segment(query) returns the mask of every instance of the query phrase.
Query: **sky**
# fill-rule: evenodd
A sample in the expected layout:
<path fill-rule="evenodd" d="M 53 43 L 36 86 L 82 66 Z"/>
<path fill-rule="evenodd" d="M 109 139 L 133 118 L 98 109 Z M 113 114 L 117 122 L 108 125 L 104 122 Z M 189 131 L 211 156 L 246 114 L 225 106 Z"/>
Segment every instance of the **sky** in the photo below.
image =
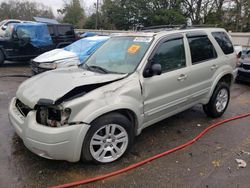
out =
<path fill-rule="evenodd" d="M 52 9 L 56 17 L 57 13 L 57 9 L 62 8 L 64 3 L 64 0 L 30 0 L 28 1 L 33 1 L 37 2 L 42 3 L 47 6 L 50 6 Z M 93 3 L 97 1 L 95 0 L 80 0 L 80 1 L 83 5 L 86 10 L 86 13 L 89 14 L 88 9 L 90 9 L 90 7 L 93 7 Z M 0 3 L 5 2 L 7 1 L 5 0 L 0 0 Z M 67 0 L 65 1 L 70 1 L 68 0 Z"/>

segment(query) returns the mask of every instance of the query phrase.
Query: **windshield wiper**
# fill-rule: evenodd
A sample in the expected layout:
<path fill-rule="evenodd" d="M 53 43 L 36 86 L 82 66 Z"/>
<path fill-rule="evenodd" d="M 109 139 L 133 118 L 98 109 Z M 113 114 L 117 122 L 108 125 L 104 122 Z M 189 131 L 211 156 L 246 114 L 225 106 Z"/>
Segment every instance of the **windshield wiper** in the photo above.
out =
<path fill-rule="evenodd" d="M 87 70 L 90 71 L 96 72 L 100 72 L 106 74 L 110 74 L 108 73 L 113 74 L 125 74 L 123 73 L 118 72 L 110 71 L 102 67 L 98 66 L 93 66 L 95 65 L 91 66 L 90 66 L 86 64 L 85 63 L 82 67 Z"/>
<path fill-rule="evenodd" d="M 111 72 L 106 69 L 102 67 L 96 66 L 88 66 L 89 70 L 91 70 L 101 72 L 107 74 Z"/>

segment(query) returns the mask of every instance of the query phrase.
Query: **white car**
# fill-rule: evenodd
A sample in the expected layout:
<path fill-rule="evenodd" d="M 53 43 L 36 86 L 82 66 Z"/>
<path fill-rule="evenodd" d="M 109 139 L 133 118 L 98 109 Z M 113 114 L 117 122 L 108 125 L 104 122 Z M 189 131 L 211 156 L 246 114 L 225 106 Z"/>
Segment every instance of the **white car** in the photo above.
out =
<path fill-rule="evenodd" d="M 9 108 L 9 118 L 16 132 L 22 139 L 26 147 L 38 155 L 45 158 L 75 162 L 81 159 L 102 164 L 112 162 L 118 159 L 131 148 L 135 136 L 140 134 L 143 129 L 173 115 L 199 104 L 203 105 L 204 111 L 210 117 L 221 117 L 229 105 L 230 95 L 230 87 L 234 81 L 236 74 L 236 55 L 230 37 L 224 29 L 211 28 L 209 29 L 188 29 L 165 31 L 156 33 L 152 32 L 126 33 L 112 37 L 93 54 L 88 59 L 82 67 L 49 71 L 26 80 L 17 90 L 16 97 L 11 100 Z"/>
<path fill-rule="evenodd" d="M 63 68 L 75 66 L 76 67 L 81 64 L 83 64 L 88 57 L 93 53 L 111 37 L 105 36 L 92 36 L 94 37 L 89 37 L 81 39 L 61 49 L 55 49 L 44 53 L 32 60 L 30 64 L 33 72 L 35 74 L 41 73 L 46 71 L 51 70 L 58 68 Z"/>
<path fill-rule="evenodd" d="M 24 21 L 12 19 L 7 19 L 9 20 L 4 20 L 0 22 L 0 37 L 3 37 L 5 34 L 5 32 L 9 24 L 21 23 Z"/>

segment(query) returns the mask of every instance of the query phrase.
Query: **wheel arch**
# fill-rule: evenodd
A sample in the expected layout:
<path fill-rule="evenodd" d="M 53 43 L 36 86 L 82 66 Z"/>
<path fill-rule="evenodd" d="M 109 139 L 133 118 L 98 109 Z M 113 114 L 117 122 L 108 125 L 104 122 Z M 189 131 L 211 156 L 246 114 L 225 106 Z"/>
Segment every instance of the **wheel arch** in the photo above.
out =
<path fill-rule="evenodd" d="M 223 82 L 227 83 L 231 87 L 233 83 L 234 79 L 234 77 L 232 73 L 230 72 L 226 72 L 224 73 L 223 73 L 216 78 L 215 81 L 214 81 L 209 94 L 207 100 L 206 104 L 207 103 L 208 103 L 213 93 L 216 88 L 216 85 L 217 87 L 218 83 Z"/>
<path fill-rule="evenodd" d="M 105 116 L 112 113 L 118 113 L 126 117 L 133 125 L 134 131 L 136 136 L 137 135 L 138 135 L 139 119 L 136 113 L 132 110 L 128 108 L 117 108 L 119 109 L 115 109 L 101 114 L 97 117 L 91 121 L 90 126 L 92 122 L 99 118 L 103 116 Z"/>

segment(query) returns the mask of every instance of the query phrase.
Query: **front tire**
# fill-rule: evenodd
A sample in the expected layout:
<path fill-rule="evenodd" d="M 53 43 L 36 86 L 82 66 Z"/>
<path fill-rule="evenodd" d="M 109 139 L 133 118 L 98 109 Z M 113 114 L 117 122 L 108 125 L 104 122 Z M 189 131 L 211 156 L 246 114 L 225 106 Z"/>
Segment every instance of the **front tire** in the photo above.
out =
<path fill-rule="evenodd" d="M 228 84 L 224 82 L 220 82 L 217 86 L 212 95 L 208 104 L 204 105 L 203 104 L 203 109 L 207 116 L 215 118 L 221 117 L 224 113 L 228 106 L 230 99 L 230 88 Z"/>
<path fill-rule="evenodd" d="M 84 140 L 82 151 L 82 161 L 92 161 L 96 163 L 102 164 L 114 162 L 126 153 L 132 146 L 135 134 L 134 133 L 134 129 L 132 123 L 124 116 L 118 113 L 111 113 L 100 117 L 93 122 Z"/>
<path fill-rule="evenodd" d="M 3 53 L 0 49 L 0 66 L 2 66 L 4 64 L 5 58 Z"/>

